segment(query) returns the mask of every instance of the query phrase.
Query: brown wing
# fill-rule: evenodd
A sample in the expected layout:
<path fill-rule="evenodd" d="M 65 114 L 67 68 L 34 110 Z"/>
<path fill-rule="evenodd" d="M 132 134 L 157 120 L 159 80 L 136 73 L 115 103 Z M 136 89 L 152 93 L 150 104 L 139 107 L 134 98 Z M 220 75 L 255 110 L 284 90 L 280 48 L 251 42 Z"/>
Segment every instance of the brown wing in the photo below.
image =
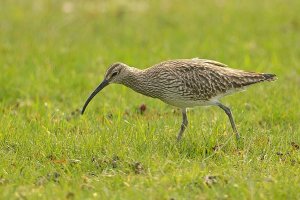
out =
<path fill-rule="evenodd" d="M 185 99 L 196 100 L 208 100 L 219 95 L 224 95 L 235 90 L 238 90 L 244 87 L 255 83 L 274 79 L 275 75 L 250 72 L 229 68 L 224 64 L 215 61 L 200 59 L 183 59 L 179 60 L 172 60 L 164 62 L 153 67 L 163 75 L 164 83 L 169 90 L 176 92 Z"/>

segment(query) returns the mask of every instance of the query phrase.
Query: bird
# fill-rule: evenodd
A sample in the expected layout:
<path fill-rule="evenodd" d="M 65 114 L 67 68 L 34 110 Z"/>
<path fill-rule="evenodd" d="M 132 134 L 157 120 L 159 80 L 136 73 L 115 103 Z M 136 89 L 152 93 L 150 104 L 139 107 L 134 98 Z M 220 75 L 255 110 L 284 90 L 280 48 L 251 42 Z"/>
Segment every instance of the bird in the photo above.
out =
<path fill-rule="evenodd" d="M 83 106 L 81 113 L 83 115 L 90 101 L 104 88 L 110 84 L 114 83 L 124 85 L 139 93 L 149 97 L 156 98 L 168 104 L 181 109 L 182 117 L 182 122 L 177 137 L 177 141 L 180 141 L 188 125 L 187 110 L 189 108 L 201 106 L 217 106 L 223 110 L 228 117 L 237 141 L 241 138 L 236 126 L 231 109 L 225 105 L 221 103 L 220 99 L 225 96 L 237 92 L 245 90 L 245 88 L 253 84 L 266 81 L 273 81 L 277 79 L 275 74 L 250 72 L 242 70 L 230 68 L 225 64 L 212 60 L 196 58 L 191 59 L 177 59 L 164 61 L 145 69 L 139 69 L 120 62 L 113 63 L 107 70 L 105 74 L 104 79 L 90 95 Z"/>

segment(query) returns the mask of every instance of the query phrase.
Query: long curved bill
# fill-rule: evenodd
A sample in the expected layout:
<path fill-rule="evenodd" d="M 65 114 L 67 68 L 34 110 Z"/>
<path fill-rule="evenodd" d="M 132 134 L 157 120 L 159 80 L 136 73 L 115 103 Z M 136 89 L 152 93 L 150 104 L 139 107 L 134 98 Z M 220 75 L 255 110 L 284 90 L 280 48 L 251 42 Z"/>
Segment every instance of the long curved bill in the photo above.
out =
<path fill-rule="evenodd" d="M 85 110 L 89 103 L 93 98 L 98 93 L 105 87 L 110 83 L 106 80 L 104 80 L 92 93 L 88 98 L 85 103 L 82 109 L 81 114 L 83 115 Z"/>

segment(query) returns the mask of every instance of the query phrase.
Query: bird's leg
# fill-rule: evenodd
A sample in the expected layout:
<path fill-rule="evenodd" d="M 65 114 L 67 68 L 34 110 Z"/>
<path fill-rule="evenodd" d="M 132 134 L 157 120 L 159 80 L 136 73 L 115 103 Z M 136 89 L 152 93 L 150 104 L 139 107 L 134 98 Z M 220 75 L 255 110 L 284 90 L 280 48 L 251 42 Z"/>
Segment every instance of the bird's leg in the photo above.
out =
<path fill-rule="evenodd" d="M 236 135 L 236 139 L 239 140 L 240 136 L 235 125 L 235 124 L 232 113 L 229 107 L 226 106 L 220 103 L 216 104 L 222 109 L 223 109 L 229 118 L 232 128 Z"/>
<path fill-rule="evenodd" d="M 183 134 L 188 124 L 188 121 L 186 112 L 186 108 L 183 108 L 182 111 L 182 122 L 180 130 L 177 137 L 177 141 L 180 141 Z"/>

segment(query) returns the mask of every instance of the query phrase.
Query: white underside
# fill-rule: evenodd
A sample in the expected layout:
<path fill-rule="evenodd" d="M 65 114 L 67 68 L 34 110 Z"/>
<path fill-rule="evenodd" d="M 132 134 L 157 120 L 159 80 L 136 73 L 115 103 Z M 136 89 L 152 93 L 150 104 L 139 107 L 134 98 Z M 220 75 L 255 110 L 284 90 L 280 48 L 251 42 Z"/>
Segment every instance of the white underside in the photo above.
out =
<path fill-rule="evenodd" d="M 183 108 L 190 108 L 198 106 L 208 106 L 215 105 L 219 102 L 218 99 L 213 99 L 215 100 L 205 101 L 195 101 L 181 100 L 183 101 L 179 100 L 177 100 L 171 101 L 173 100 L 163 101 L 166 103 L 172 105 L 176 107 Z"/>
<path fill-rule="evenodd" d="M 207 101 L 200 100 L 198 101 L 188 100 L 180 98 L 172 99 L 168 98 L 167 100 L 162 100 L 166 103 L 172 105 L 176 107 L 183 108 L 190 108 L 200 106 L 209 106 L 216 105 L 219 103 L 219 99 L 220 99 L 225 96 L 233 94 L 233 93 L 245 91 L 245 88 L 240 88 L 242 89 L 238 89 L 230 90 L 223 94 L 218 95 L 212 98 Z"/>

